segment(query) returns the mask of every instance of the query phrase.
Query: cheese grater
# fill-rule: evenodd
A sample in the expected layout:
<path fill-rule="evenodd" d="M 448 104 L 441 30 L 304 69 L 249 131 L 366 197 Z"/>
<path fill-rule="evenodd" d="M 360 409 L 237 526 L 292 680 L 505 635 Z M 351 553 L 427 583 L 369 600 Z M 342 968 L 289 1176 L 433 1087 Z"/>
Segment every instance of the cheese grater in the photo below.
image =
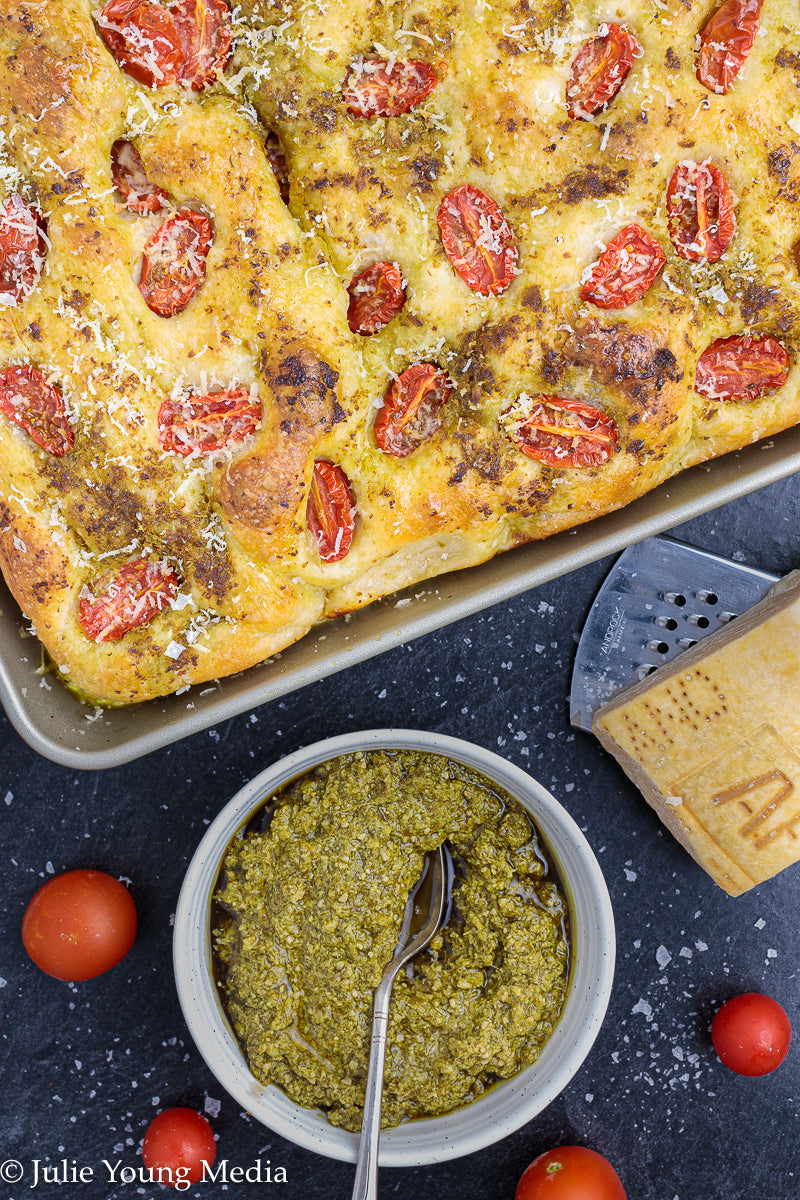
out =
<path fill-rule="evenodd" d="M 570 719 L 572 725 L 590 731 L 595 713 L 622 689 L 642 679 L 761 600 L 780 576 L 753 569 L 664 536 L 656 536 L 625 549 L 603 584 L 592 606 L 578 645 L 570 692 Z"/>

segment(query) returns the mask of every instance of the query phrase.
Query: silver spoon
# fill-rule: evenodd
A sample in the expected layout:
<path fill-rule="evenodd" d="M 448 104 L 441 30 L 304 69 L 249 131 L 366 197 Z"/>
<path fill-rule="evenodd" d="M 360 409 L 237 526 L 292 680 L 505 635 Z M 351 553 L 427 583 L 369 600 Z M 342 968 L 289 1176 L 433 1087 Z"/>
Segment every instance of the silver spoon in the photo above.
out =
<path fill-rule="evenodd" d="M 444 845 L 426 855 L 422 873 L 407 899 L 397 948 L 374 993 L 373 1008 L 373 1021 L 364 1110 L 352 1200 L 376 1200 L 381 1107 L 390 997 L 395 978 L 400 969 L 427 946 L 443 922 L 445 916 L 452 877 L 452 860 Z"/>

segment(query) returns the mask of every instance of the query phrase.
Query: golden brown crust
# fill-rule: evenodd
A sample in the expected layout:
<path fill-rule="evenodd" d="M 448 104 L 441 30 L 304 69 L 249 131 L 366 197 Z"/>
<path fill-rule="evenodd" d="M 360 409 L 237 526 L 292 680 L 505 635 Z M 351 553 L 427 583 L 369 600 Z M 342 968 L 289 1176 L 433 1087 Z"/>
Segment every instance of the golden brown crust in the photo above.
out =
<path fill-rule="evenodd" d="M 266 346 L 261 353 L 259 370 L 270 397 L 269 409 L 262 423 L 262 433 L 257 450 L 242 456 L 220 471 L 217 485 L 223 512 L 242 540 L 264 559 L 290 554 L 302 532 L 302 524 L 298 519 L 307 490 L 307 467 L 319 440 L 347 415 L 339 400 L 339 374 L 308 347 L 299 343 L 285 345 L 277 357 Z"/>
<path fill-rule="evenodd" d="M 792 248 L 800 237 L 800 39 L 780 0 L 765 0 L 756 45 L 728 95 L 711 95 L 695 78 L 695 40 L 717 0 L 632 0 L 614 18 L 635 34 L 643 50 L 611 105 L 588 121 L 566 118 L 565 83 L 578 48 L 598 30 L 594 6 L 580 1 L 382 4 L 360 1 L 245 0 L 233 10 L 234 53 L 222 79 L 200 93 L 143 87 L 122 72 L 104 43 L 88 1 L 0 2 L 0 199 L 18 192 L 45 214 L 49 245 L 44 272 L 30 297 L 0 311 L 0 366 L 31 363 L 62 390 L 76 442 L 58 459 L 0 415 L 0 559 L 9 584 L 55 660 L 85 692 L 109 701 L 139 700 L 244 668 L 295 640 L 321 617 L 356 608 L 389 591 L 583 522 L 628 502 L 682 469 L 800 421 L 800 282 Z M 165 318 L 148 309 L 137 284 L 143 249 L 166 214 L 133 215 L 111 183 L 110 147 L 118 138 L 133 140 L 151 182 L 166 191 L 171 209 L 199 208 L 214 225 L 204 283 L 183 310 Z M 500 295 L 477 295 L 454 272 L 439 235 L 437 214 L 444 195 L 468 182 L 501 206 L 518 248 L 518 275 Z M 620 443 L 606 463 L 571 469 L 524 456 L 511 437 L 503 415 L 523 394 L 565 397 L 596 407 L 616 422 Z M 717 263 L 687 262 L 674 252 L 667 225 L 665 186 L 677 162 L 709 159 L 722 169 L 735 196 L 737 231 Z M 82 600 L 102 574 L 138 555 L 168 564 L 180 579 L 178 598 L 117 642 L 91 642 L 78 621 Z M 159 414 L 166 399 L 228 388 L 250 389 L 263 415 L 255 436 L 207 459 L 166 453 L 159 442 Z M 792 365 L 786 385 L 754 401 L 709 401 L 693 389 L 697 359 L 712 341 L 733 334 L 772 336 L 786 348 Z M 437 430 L 405 459 L 385 454 L 374 439 L 374 416 L 392 379 L 418 361 L 446 370 L 453 384 Z M 419 57 L 433 66 L 439 83 L 423 103 L 402 116 L 362 120 L 347 113 L 340 90 L 357 55 Z M 585 271 L 624 225 L 635 220 L 662 245 L 667 263 L 644 298 L 620 310 L 601 310 L 579 297 Z M 354 537 L 346 557 L 322 558 L 305 518 L 315 459 L 342 467 L 356 503 Z M 399 264 L 407 297 L 401 313 L 371 337 L 349 331 L 347 284 L 376 260 Z M 285 207 L 264 146 L 269 129 L 279 135 L 288 163 L 291 201 Z"/>

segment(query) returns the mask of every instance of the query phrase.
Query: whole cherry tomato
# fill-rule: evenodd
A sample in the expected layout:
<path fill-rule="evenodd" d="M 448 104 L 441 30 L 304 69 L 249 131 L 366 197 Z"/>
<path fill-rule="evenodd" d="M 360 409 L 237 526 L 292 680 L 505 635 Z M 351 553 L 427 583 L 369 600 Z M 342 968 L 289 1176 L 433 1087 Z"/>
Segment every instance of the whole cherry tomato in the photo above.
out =
<path fill-rule="evenodd" d="M 265 149 L 266 155 L 275 177 L 281 198 L 286 205 L 290 198 L 290 183 L 288 171 L 288 166 L 282 144 L 277 134 L 270 132 L 265 140 Z"/>
<path fill-rule="evenodd" d="M 660 244 L 636 223 L 630 223 L 617 234 L 594 265 L 580 292 L 580 297 L 604 309 L 616 309 L 624 307 L 642 298 L 656 278 L 665 261 L 665 256 Z"/>
<path fill-rule="evenodd" d="M 60 980 L 79 981 L 94 978 L 117 964 L 129 951 L 135 938 L 137 926 L 136 908 L 128 891 L 118 880 L 103 872 L 87 869 L 76 869 L 51 878 L 36 892 L 26 909 L 22 924 L 22 939 L 27 953 L 42 971 Z"/>
<path fill-rule="evenodd" d="M 187 206 L 167 218 L 144 246 L 139 289 L 149 308 L 160 316 L 169 317 L 183 310 L 196 293 L 205 278 L 207 257 L 213 238 L 212 224 L 209 217 Z"/>
<path fill-rule="evenodd" d="M 121 68 L 138 81 L 153 89 L 176 84 L 188 90 L 200 91 L 215 79 L 227 63 L 231 49 L 230 12 L 223 0 L 177 0 L 169 5 L 151 0 L 108 0 L 97 19 L 100 33 Z"/>
<path fill-rule="evenodd" d="M 31 295 L 40 277 L 46 254 L 45 223 L 39 211 L 17 194 L 12 194 L 4 202 L 0 210 L 0 309 L 4 305 L 19 305 Z"/>
<path fill-rule="evenodd" d="M 347 476 L 341 467 L 324 460 L 315 460 L 307 508 L 307 525 L 316 542 L 320 558 L 326 562 L 336 562 L 344 558 L 351 548 L 355 522 L 355 503 Z"/>
<path fill-rule="evenodd" d="M 352 278 L 348 288 L 350 299 L 348 310 L 348 324 L 352 332 L 367 336 L 380 331 L 402 310 L 405 302 L 405 293 L 401 273 L 397 264 L 389 262 L 376 262 Z"/>
<path fill-rule="evenodd" d="M 374 422 L 374 431 L 377 444 L 384 453 L 401 458 L 406 457 L 437 431 L 441 424 L 438 412 L 452 391 L 452 384 L 447 374 L 429 363 L 418 363 L 404 371 L 388 388 Z"/>
<path fill-rule="evenodd" d="M 437 76 L 431 65 L 421 60 L 395 61 L 390 65 L 388 59 L 357 59 L 351 66 L 343 88 L 343 98 L 348 112 L 355 117 L 364 118 L 396 116 L 407 112 L 422 101 L 437 85 Z"/>
<path fill-rule="evenodd" d="M 768 392 L 782 387 L 787 381 L 790 364 L 788 352 L 772 337 L 754 338 L 744 335 L 733 335 L 713 342 L 699 358 L 696 369 L 695 389 L 710 399 L 720 400 L 741 399 L 753 400 Z"/>
<path fill-rule="evenodd" d="M 507 289 L 515 276 L 518 253 L 510 226 L 498 205 L 477 187 L 467 184 L 458 187 L 449 193 L 441 203 L 437 217 L 443 247 L 454 268 L 463 281 L 473 290 L 483 295 L 498 294 Z"/>
<path fill-rule="evenodd" d="M 149 214 L 169 205 L 167 193 L 148 179 L 141 156 L 133 143 L 125 139 L 117 139 L 111 146 L 111 171 L 113 184 L 123 197 L 128 209 L 139 214 Z"/>
<path fill-rule="evenodd" d="M 523 396 L 502 415 L 511 439 L 524 454 L 548 465 L 563 468 L 577 468 L 602 465 L 616 451 L 619 439 L 618 428 L 613 418 L 586 403 L 549 395 L 539 395 L 531 397 Z"/>
<path fill-rule="evenodd" d="M 13 422 L 23 428 L 38 445 L 53 455 L 60 457 L 67 453 L 74 443 L 74 435 L 67 416 L 62 395 L 58 388 L 48 382 L 46 376 L 39 370 L 28 364 L 7 367 L 0 371 L 0 411 Z"/>
<path fill-rule="evenodd" d="M 158 434 L 160 446 L 168 452 L 186 456 L 196 453 L 205 454 L 218 451 L 229 445 L 243 441 L 254 433 L 261 417 L 261 403 L 251 398 L 250 390 L 239 388 L 201 395 L 194 395 L 182 400 L 168 400 L 162 403 L 158 416 Z"/>
<path fill-rule="evenodd" d="M 607 1159 L 591 1149 L 580 1146 L 563 1146 L 540 1155 L 524 1172 L 516 1189 L 515 1200 L 627 1200 L 626 1194 L 618 1175 Z"/>
<path fill-rule="evenodd" d="M 583 45 L 572 62 L 566 92 L 569 117 L 575 119 L 586 118 L 607 105 L 618 92 L 636 57 L 641 55 L 641 46 L 633 35 L 616 24 L 602 25 L 597 34 Z"/>
<path fill-rule="evenodd" d="M 752 1077 L 768 1074 L 781 1065 L 788 1053 L 792 1035 L 791 1024 L 783 1007 L 769 996 L 757 993 L 745 993 L 733 998 L 722 1005 L 713 1019 L 711 1030 L 712 1041 L 717 1054 L 724 1065 L 737 1074 Z"/>
<path fill-rule="evenodd" d="M 735 232 L 735 222 L 733 198 L 725 176 L 720 169 L 708 161 L 701 163 L 686 161 L 678 164 L 671 175 L 667 190 L 667 210 L 670 236 L 678 254 L 686 260 L 716 262 L 732 242 Z"/>
<path fill-rule="evenodd" d="M 753 46 L 759 29 L 759 21 L 763 0 L 726 0 L 706 24 L 699 35 L 701 45 L 697 73 L 697 78 L 711 91 L 717 94 L 725 94 L 730 90 Z"/>
<path fill-rule="evenodd" d="M 142 1143 L 143 1164 L 152 1174 L 153 1180 L 184 1191 L 188 1185 L 202 1181 L 206 1163 L 210 1168 L 216 1156 L 216 1142 L 210 1124 L 204 1116 L 189 1107 L 177 1107 L 165 1110 L 156 1116 L 149 1126 Z"/>
<path fill-rule="evenodd" d="M 104 576 L 94 586 L 96 590 L 94 595 L 81 595 L 79 610 L 79 621 L 87 637 L 96 642 L 118 641 L 131 630 L 146 624 L 167 607 L 177 594 L 179 582 L 176 572 L 165 562 L 155 562 L 142 558 L 136 558 L 125 564 L 117 573 Z"/>

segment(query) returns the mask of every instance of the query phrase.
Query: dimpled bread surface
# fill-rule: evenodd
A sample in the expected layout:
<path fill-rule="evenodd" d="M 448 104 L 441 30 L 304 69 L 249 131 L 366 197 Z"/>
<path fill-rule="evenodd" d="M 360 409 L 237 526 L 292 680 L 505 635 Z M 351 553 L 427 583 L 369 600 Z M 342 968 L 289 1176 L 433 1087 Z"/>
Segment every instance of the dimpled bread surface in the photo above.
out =
<path fill-rule="evenodd" d="M 99 32 L 98 10 L 82 0 L 0 0 L 0 199 L 16 194 L 38 207 L 46 222 L 48 248 L 42 275 L 29 297 L 0 310 L 0 367 L 31 363 L 61 390 L 75 439 L 58 458 L 0 414 L 0 563 L 11 590 L 64 677 L 80 693 L 106 704 L 138 701 L 249 667 L 296 641 L 316 623 L 438 573 L 484 561 L 499 551 L 579 524 L 627 503 L 677 471 L 800 422 L 800 283 L 792 249 L 800 236 L 800 14 L 796 0 L 764 0 L 756 42 L 729 93 L 715 96 L 697 80 L 697 33 L 717 8 L 716 0 L 595 2 L 389 3 L 242 0 L 228 15 L 234 50 L 223 71 L 204 88 L 148 87 L 123 72 Z M 168 194 L 170 208 L 192 207 L 212 217 L 213 237 L 204 280 L 188 305 L 168 318 L 150 311 L 137 284 L 143 249 L 166 215 L 129 212 L 111 179 L 111 146 L 118 138 L 134 142 L 149 179 Z M 479 188 L 502 208 L 518 252 L 515 275 L 501 295 L 479 295 L 459 276 L 444 250 L 436 218 L 445 195 L 464 183 Z M 608 414 L 618 429 L 618 446 L 602 464 L 556 466 L 521 453 L 502 416 L 521 394 L 572 398 Z M 735 199 L 736 236 L 719 261 L 688 262 L 674 252 L 664 200 L 672 169 L 687 158 L 721 167 Z M 183 457 L 163 451 L 157 415 L 168 396 L 248 387 L 262 408 L 256 433 L 217 455 Z M 93 641 L 79 621 L 80 603 L 95 582 L 137 556 L 169 564 L 179 580 L 177 594 L 147 622 L 114 641 Z M 786 384 L 753 399 L 711 400 L 693 388 L 697 358 L 715 339 L 738 334 L 777 338 L 790 357 Z M 404 459 L 382 452 L 372 426 L 389 383 L 414 363 L 432 363 L 452 381 L 438 429 Z M 642 299 L 610 311 L 580 299 L 581 282 L 606 245 L 632 221 L 660 243 L 667 262 Z M 590 119 L 568 119 L 565 94 L 571 64 L 582 45 L 610 20 L 633 32 L 642 49 L 616 97 Z M 437 85 L 422 102 L 400 116 L 359 118 L 348 113 L 341 90 L 358 56 L 425 61 L 436 73 Z M 315 460 L 344 470 L 356 505 L 352 545 L 339 561 L 325 561 L 308 526 L 307 507 Z M 364 337 L 348 328 L 348 285 L 356 272 L 380 260 L 400 266 L 407 296 L 402 310 L 380 332 Z M 290 191 L 284 205 L 266 150 L 268 134 L 277 133 L 286 156 Z"/>

